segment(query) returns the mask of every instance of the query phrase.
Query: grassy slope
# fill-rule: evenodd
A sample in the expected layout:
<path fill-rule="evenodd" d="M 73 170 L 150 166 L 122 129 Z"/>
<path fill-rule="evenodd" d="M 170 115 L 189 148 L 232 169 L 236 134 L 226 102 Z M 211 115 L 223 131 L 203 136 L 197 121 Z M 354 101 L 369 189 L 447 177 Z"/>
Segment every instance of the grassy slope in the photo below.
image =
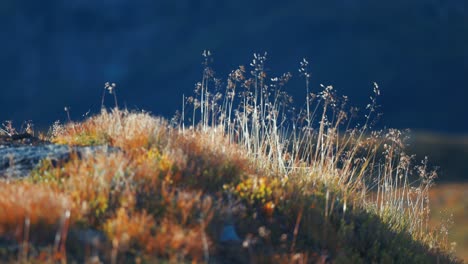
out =
<path fill-rule="evenodd" d="M 108 144 L 122 149 L 121 153 L 99 154 L 82 160 L 76 157 L 65 163 L 55 166 L 46 162 L 33 175 L 32 179 L 0 183 L 1 193 L 11 193 L 9 197 L 2 196 L 0 203 L 0 231 L 3 236 L 29 246 L 29 252 L 24 246 L 18 251 L 2 251 L 4 259 L 22 258 L 31 261 L 69 258 L 82 261 L 93 256 L 82 241 L 66 240 L 66 234 L 88 229 L 99 230 L 106 234 L 107 240 L 94 248 L 105 262 L 168 260 L 174 262 L 231 259 L 235 262 L 300 262 L 319 263 L 328 258 L 334 263 L 417 263 L 456 262 L 438 250 L 443 247 L 439 239 L 429 234 L 417 237 L 408 233 L 409 219 L 388 209 L 385 214 L 373 213 L 358 194 L 349 192 L 338 185 L 325 181 L 317 174 L 306 174 L 312 179 L 305 179 L 306 170 L 291 171 L 287 179 L 263 157 L 251 158 L 245 148 L 230 142 L 224 134 L 214 128 L 189 130 L 170 126 L 166 121 L 144 114 L 116 110 L 104 112 L 81 123 L 73 123 L 55 128 L 53 139 L 56 143 L 85 145 L 92 144 Z M 221 239 L 224 226 L 233 224 L 241 241 L 225 241 Z M 398 217 L 400 225 L 386 219 L 392 219 L 388 214 Z M 53 243 L 55 234 L 62 238 Z"/>
<path fill-rule="evenodd" d="M 282 90 L 292 75 L 287 73 L 277 78 L 267 78 L 264 69 L 266 57 L 256 53 L 250 73 L 242 66 L 229 75 L 225 92 L 220 94 L 219 82 L 209 64 L 209 53 L 204 53 L 205 61 L 202 81 L 196 85 L 196 96 L 187 98 L 181 114 L 169 122 L 142 112 L 130 112 L 118 109 L 114 86 L 106 83 L 106 89 L 113 92 L 115 107 L 111 112 L 106 110 L 79 123 L 54 124 L 48 139 L 58 144 L 81 145 L 110 145 L 122 151 L 85 157 L 74 156 L 59 165 L 45 160 L 26 180 L 0 181 L 0 191 L 9 195 L 0 196 L 0 253 L 2 261 L 15 260 L 34 262 L 49 262 L 53 259 L 85 261 L 98 260 L 113 263 L 140 261 L 148 263 L 165 260 L 170 262 L 295 263 L 452 263 L 460 262 L 448 253 L 451 247 L 446 233 L 430 228 L 429 191 L 436 174 L 429 169 L 427 159 L 419 163 L 404 152 L 401 132 L 396 130 L 369 131 L 377 107 L 376 100 L 379 90 L 376 83 L 363 125 L 351 127 L 347 97 L 338 97 L 330 85 L 317 94 L 309 93 L 309 75 L 306 60 L 301 62 L 300 74 L 305 80 L 307 93 L 305 108 L 298 114 L 291 111 L 291 98 Z"/>

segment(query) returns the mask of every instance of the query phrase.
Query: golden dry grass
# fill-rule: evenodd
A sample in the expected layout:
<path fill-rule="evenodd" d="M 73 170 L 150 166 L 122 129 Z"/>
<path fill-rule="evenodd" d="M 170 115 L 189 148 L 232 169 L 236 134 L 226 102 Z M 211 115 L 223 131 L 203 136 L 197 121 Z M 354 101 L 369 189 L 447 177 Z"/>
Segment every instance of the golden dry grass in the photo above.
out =
<path fill-rule="evenodd" d="M 103 247 L 93 249 L 101 260 L 112 263 L 168 261 L 172 263 L 193 262 L 217 262 L 230 257 L 236 262 L 274 263 L 321 263 L 329 258 L 333 263 L 406 262 L 422 263 L 459 262 L 449 254 L 450 242 L 446 234 L 429 226 L 429 191 L 436 175 L 427 167 L 427 160 L 417 163 L 403 151 L 402 133 L 398 130 L 370 131 L 371 116 L 375 115 L 376 100 L 379 90 L 375 83 L 364 126 L 348 128 L 345 98 L 339 100 L 332 86 L 326 86 L 317 94 L 307 94 L 306 110 L 293 117 L 288 109 L 291 98 L 281 90 L 292 75 L 286 74 L 279 78 L 271 78 L 273 84 L 269 85 L 263 64 L 267 56 L 256 54 L 250 78 L 243 66 L 229 75 L 225 96 L 211 91 L 209 84 L 215 82 L 212 70 L 206 65 L 202 81 L 197 87 L 198 96 L 187 99 L 193 107 L 191 127 L 185 127 L 185 106 L 181 117 L 170 122 L 143 112 L 130 112 L 116 107 L 110 111 L 103 108 L 101 113 L 78 123 L 55 124 L 49 139 L 57 144 L 80 145 L 108 145 L 118 149 L 110 153 L 98 152 L 93 155 L 81 157 L 75 155 L 60 165 L 44 161 L 28 180 L 3 183 L 0 187 L 15 198 L 0 200 L 0 213 L 13 215 L 0 221 L 0 231 L 24 234 L 29 230 L 21 224 L 26 220 L 35 223 L 45 217 L 48 224 L 68 216 L 66 224 L 49 228 L 61 238 L 55 247 L 55 259 L 85 262 L 91 260 L 81 242 L 65 237 L 74 230 L 96 230 L 104 233 L 107 239 Z M 21 251 L 21 260 L 40 261 L 41 249 L 34 251 Z M 238 240 L 225 242 L 223 237 L 226 226 L 235 229 Z M 305 59 L 300 71 L 308 81 Z M 17 252 L 7 252 L 5 259 L 16 258 Z M 17 236 L 24 243 L 29 237 Z"/>
<path fill-rule="evenodd" d="M 39 224 L 52 225 L 58 224 L 59 221 L 70 207 L 71 201 L 70 197 L 52 186 L 44 184 L 33 184 L 29 182 L 19 181 L 21 182 L 0 182 L 0 193 L 2 194 L 0 200 L 0 234 L 5 235 L 13 235 L 15 239 L 21 240 L 25 234 L 23 233 L 25 222 L 27 222 L 27 225 L 34 226 Z"/>
<path fill-rule="evenodd" d="M 111 153 L 100 152 L 84 157 L 73 156 L 64 164 L 53 165 L 46 161 L 33 174 L 30 180 L 2 182 L 0 188 L 6 195 L 0 203 L 3 215 L 0 227 L 3 235 L 9 233 L 23 244 L 26 238 L 24 231 L 34 232 L 34 228 L 26 229 L 24 225 L 25 218 L 33 228 L 38 223 L 47 226 L 50 233 L 63 235 L 78 226 L 101 230 L 109 240 L 99 256 L 104 260 L 114 263 L 139 260 L 153 261 L 165 259 L 174 263 L 187 261 L 198 262 L 219 258 L 223 250 L 219 240 L 227 218 L 235 223 L 238 234 L 249 246 L 239 249 L 245 260 L 286 262 L 297 261 L 316 262 L 330 255 L 339 262 L 349 257 L 359 259 L 355 244 L 369 243 L 373 233 L 366 234 L 355 242 L 356 231 L 351 226 L 364 224 L 364 228 L 380 230 L 377 239 L 403 239 L 405 248 L 412 248 L 416 260 L 425 254 L 447 258 L 438 251 L 446 246 L 434 236 L 406 236 L 407 229 L 411 224 L 395 227 L 395 219 L 407 219 L 408 215 L 385 210 L 375 214 L 371 205 L 359 202 L 363 189 L 347 180 L 340 185 L 339 170 L 332 169 L 333 163 L 324 162 L 323 176 L 315 167 L 312 171 L 307 167 L 292 170 L 285 176 L 280 167 L 268 163 L 277 159 L 259 154 L 254 158 L 246 151 L 246 146 L 235 143 L 218 127 L 202 129 L 184 129 L 170 126 L 165 121 L 143 113 L 133 113 L 115 109 L 111 112 L 105 111 L 80 123 L 73 123 L 57 128 L 51 140 L 55 142 L 83 145 L 106 144 L 121 149 Z M 387 245 L 374 252 L 367 252 L 368 257 L 398 259 L 400 255 Z M 61 260 L 79 257 L 56 246 L 54 258 Z M 380 199 L 393 199 L 388 192 L 376 199 L 366 198 L 367 203 L 379 203 Z M 45 257 L 23 251 L 22 256 L 32 261 Z M 62 220 L 69 211 L 69 225 L 64 226 Z M 81 247 L 79 244 L 68 244 L 67 248 Z M 432 243 L 433 249 L 425 248 L 425 243 Z M 420 197 L 414 192 L 415 201 Z M 395 236 L 392 232 L 402 232 Z M 271 255 L 264 253 L 271 250 Z"/>

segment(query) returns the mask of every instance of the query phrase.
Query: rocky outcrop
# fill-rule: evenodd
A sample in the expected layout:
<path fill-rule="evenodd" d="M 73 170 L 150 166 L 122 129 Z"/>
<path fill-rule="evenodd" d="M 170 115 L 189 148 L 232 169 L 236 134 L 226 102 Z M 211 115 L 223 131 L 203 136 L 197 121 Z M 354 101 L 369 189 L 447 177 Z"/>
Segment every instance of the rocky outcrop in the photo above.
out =
<path fill-rule="evenodd" d="M 25 137 L 12 138 L 0 140 L 0 178 L 11 178 L 26 177 L 42 160 L 47 159 L 51 160 L 54 164 L 69 159 L 71 154 L 75 153 L 80 157 L 93 154 L 97 152 L 104 151 L 102 152 L 116 151 L 116 148 L 105 146 L 91 146 L 83 147 L 62 145 L 58 145 L 45 141 L 41 141 L 33 137 L 23 136 Z"/>

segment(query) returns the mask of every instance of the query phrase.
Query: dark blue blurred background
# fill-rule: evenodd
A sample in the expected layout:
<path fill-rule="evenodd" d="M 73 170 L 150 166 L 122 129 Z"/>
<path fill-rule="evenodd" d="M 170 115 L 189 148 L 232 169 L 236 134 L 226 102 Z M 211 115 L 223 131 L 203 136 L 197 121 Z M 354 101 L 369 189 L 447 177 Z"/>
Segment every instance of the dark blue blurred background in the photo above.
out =
<path fill-rule="evenodd" d="M 441 1 L 434 0 L 356 1 L 349 0 L 309 1 L 302 0 L 272 1 L 165 0 L 161 1 L 102 0 L 88 0 L 72 1 L 50 0 L 46 1 L 3 1 L 0 5 L 1 28 L 0 57 L 0 120 L 32 120 L 38 126 L 50 125 L 54 120 L 64 118 L 63 106 L 71 106 L 71 117 L 78 118 L 89 110 L 96 111 L 100 108 L 101 90 L 106 81 L 116 82 L 120 101 L 130 108 L 138 107 L 169 117 L 180 107 L 182 94 L 190 94 L 201 73 L 201 51 L 209 48 L 215 56 L 214 66 L 220 78 L 239 65 L 249 63 L 254 52 L 269 51 L 269 66 L 272 75 L 288 71 L 296 74 L 300 59 L 306 57 L 310 60 L 313 85 L 317 90 L 320 83 L 333 85 L 342 94 L 348 95 L 354 104 L 365 105 L 371 92 L 373 80 L 380 84 L 382 91 L 381 103 L 384 116 L 381 124 L 385 126 L 461 134 L 468 133 L 468 108 L 465 104 L 468 94 L 468 2 L 463 0 Z M 297 100 L 303 96 L 304 86 L 288 87 Z"/>
<path fill-rule="evenodd" d="M 254 52 L 269 51 L 268 65 L 272 75 L 290 71 L 296 75 L 299 62 L 304 56 L 310 60 L 313 85 L 317 90 L 320 83 L 333 85 L 342 94 L 347 94 L 355 105 L 365 105 L 372 90 L 372 81 L 379 83 L 382 90 L 382 126 L 459 134 L 468 133 L 468 107 L 464 104 L 468 97 L 468 3 L 464 0 L 440 1 L 434 0 L 356 1 L 348 0 L 308 1 L 303 0 L 275 1 L 164 0 L 160 1 L 102 0 L 87 0 L 73 1 L 50 0 L 46 1 L 3 1 L 0 5 L 1 28 L 0 57 L 0 119 L 18 121 L 31 120 L 38 126 L 45 126 L 65 117 L 64 106 L 71 106 L 71 116 L 76 119 L 89 110 L 99 111 L 102 89 L 105 81 L 116 82 L 119 99 L 130 108 L 140 108 L 170 117 L 180 108 L 182 94 L 190 94 L 201 75 L 201 51 L 209 48 L 214 54 L 214 67 L 220 77 L 226 76 L 230 70 L 242 64 L 248 65 Z M 298 101 L 305 96 L 303 86 L 288 87 Z"/>

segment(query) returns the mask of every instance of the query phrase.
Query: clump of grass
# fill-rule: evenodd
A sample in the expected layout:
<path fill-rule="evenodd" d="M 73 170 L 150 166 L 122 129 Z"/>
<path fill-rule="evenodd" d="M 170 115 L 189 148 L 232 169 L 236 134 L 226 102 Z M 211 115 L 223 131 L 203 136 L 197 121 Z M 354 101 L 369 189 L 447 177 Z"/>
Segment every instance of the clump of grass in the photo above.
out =
<path fill-rule="evenodd" d="M 112 263 L 135 261 L 204 262 L 219 262 L 227 258 L 237 262 L 313 263 L 331 261 L 338 263 L 355 262 L 458 262 L 447 252 L 447 242 L 437 236 L 427 225 L 429 210 L 428 191 L 436 174 L 428 168 L 426 160 L 415 166 L 413 157 L 404 153 L 402 132 L 396 130 L 372 131 L 372 124 L 377 115 L 379 87 L 374 83 L 374 92 L 361 125 L 355 125 L 346 97 L 339 97 L 332 86 L 323 86 L 317 91 L 311 90 L 307 59 L 301 62 L 299 73 L 305 80 L 305 107 L 297 113 L 292 108 L 292 98 L 284 91 L 293 74 L 289 73 L 270 78 L 265 70 L 267 56 L 256 54 L 249 68 L 242 66 L 230 73 L 224 90 L 209 63 L 211 54 L 204 51 L 205 60 L 202 80 L 196 87 L 195 96 L 186 98 L 181 115 L 169 122 L 146 113 L 119 109 L 114 92 L 115 107 L 109 111 L 102 106 L 101 113 L 78 123 L 54 124 L 50 138 L 51 142 L 73 145 L 88 145 L 105 144 L 116 147 L 117 151 L 82 157 L 75 155 L 61 165 L 44 161 L 29 181 L 8 183 L 7 188 L 12 193 L 28 185 L 30 192 L 14 201 L 6 200 L 2 206 L 7 213 L 24 201 L 39 196 L 46 190 L 53 190 L 50 195 L 56 195 L 58 201 L 67 201 L 65 207 L 52 208 L 46 219 L 62 219 L 63 211 L 67 209 L 70 228 L 92 229 L 106 233 L 106 245 L 95 258 Z M 10 231 L 30 217 L 23 213 L 8 221 L 0 231 Z M 65 258 L 88 261 L 70 253 Z M 114 91 L 115 85 L 106 84 L 105 89 Z M 66 245 L 70 250 L 80 244 Z M 30 261 L 37 259 L 31 254 Z"/>
<path fill-rule="evenodd" d="M 18 257 L 17 261 L 25 261 L 30 253 L 36 253 L 42 249 L 37 247 L 53 243 L 53 248 L 51 252 L 57 260 L 63 259 L 66 254 L 64 248 L 68 228 L 71 204 L 71 199 L 52 186 L 41 184 L 34 184 L 27 182 L 19 181 L 21 182 L 0 182 L 0 191 L 2 195 L 0 199 L 0 236 L 3 241 L 12 241 L 17 243 L 18 247 L 13 247 L 18 253 Z M 2 250 L 1 258 L 4 262 L 10 254 Z"/>
<path fill-rule="evenodd" d="M 309 63 L 304 59 L 300 65 L 300 75 L 304 77 L 306 89 L 306 107 L 297 114 L 293 112 L 290 105 L 292 100 L 283 89 L 292 75 L 287 73 L 279 77 L 268 78 L 265 70 L 266 54 L 255 54 L 251 66 L 250 74 L 243 65 L 229 74 L 224 95 L 217 92 L 219 82 L 209 65 L 205 64 L 202 82 L 197 85 L 196 96 L 187 98 L 187 102 L 192 105 L 192 129 L 200 131 L 222 131 L 229 141 L 243 147 L 251 161 L 256 167 L 269 172 L 272 178 L 282 182 L 282 187 L 289 186 L 302 194 L 300 200 L 304 200 L 304 195 L 317 193 L 317 186 L 323 186 L 325 193 L 323 216 L 326 222 L 337 211 L 344 215 L 351 210 L 362 210 L 371 215 L 376 215 L 393 232 L 409 234 L 411 238 L 436 250 L 442 249 L 447 250 L 447 244 L 433 239 L 432 232 L 428 227 L 429 213 L 428 191 L 437 174 L 428 168 L 426 159 L 420 165 L 414 164 L 414 157 L 404 153 L 402 132 L 392 129 L 385 131 L 372 131 L 372 126 L 378 115 L 376 111 L 378 107 L 377 99 L 380 93 L 378 85 L 374 83 L 373 94 L 367 108 L 363 125 L 354 125 L 350 114 L 354 109 L 347 106 L 347 96 L 339 97 L 332 86 L 322 86 L 322 89 L 314 93 L 310 92 L 310 74 L 307 68 Z M 239 198 L 249 197 L 252 201 L 276 191 L 267 189 L 260 183 L 245 187 L 258 181 L 257 175 L 237 187 Z M 277 200 L 286 200 L 280 194 Z M 187 113 L 188 106 L 182 112 Z M 186 126 L 180 126 L 184 132 Z M 245 190 L 250 190 L 250 194 L 246 194 Z"/>
<path fill-rule="evenodd" d="M 125 149 L 146 148 L 158 143 L 159 140 L 164 140 L 165 126 L 167 126 L 166 122 L 159 118 L 155 118 L 144 112 L 140 113 L 131 113 L 126 110 L 121 110 L 115 108 L 111 110 L 102 109 L 100 115 L 91 117 L 81 123 L 69 123 L 64 126 L 57 125 L 52 134 L 52 141 L 59 144 L 80 145 L 92 145 L 107 144 Z"/>
<path fill-rule="evenodd" d="M 24 228 L 23 223 L 27 222 L 30 227 L 39 224 L 56 224 L 71 206 L 71 201 L 69 197 L 61 193 L 56 189 L 50 186 L 42 184 L 32 184 L 28 182 L 0 182 L 0 190 L 2 194 L 0 201 L 0 234 L 4 235 L 12 231 L 9 235 L 13 235 L 18 239 L 22 239 L 24 232 Z"/>
<path fill-rule="evenodd" d="M 113 263 L 116 263 L 118 253 L 127 251 L 131 248 L 137 247 L 144 248 L 146 247 L 152 234 L 151 229 L 154 229 L 156 224 L 152 216 L 148 214 L 144 211 L 140 213 L 138 212 L 132 212 L 130 216 L 127 208 L 118 208 L 114 217 L 108 218 L 103 227 L 104 230 L 112 244 L 111 258 Z"/>

